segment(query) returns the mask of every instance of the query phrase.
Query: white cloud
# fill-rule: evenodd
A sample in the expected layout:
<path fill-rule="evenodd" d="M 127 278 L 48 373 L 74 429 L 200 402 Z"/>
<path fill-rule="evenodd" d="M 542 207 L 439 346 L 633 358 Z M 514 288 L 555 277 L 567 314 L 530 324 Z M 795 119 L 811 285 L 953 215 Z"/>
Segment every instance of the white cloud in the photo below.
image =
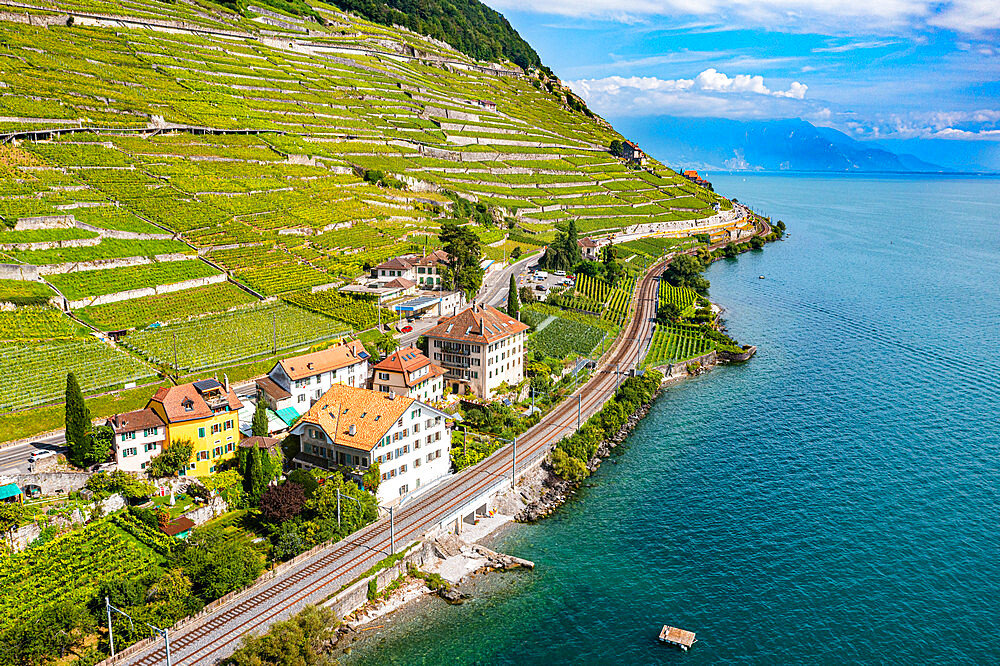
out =
<path fill-rule="evenodd" d="M 804 98 L 808 87 L 800 82 L 792 82 L 787 90 L 771 91 L 760 75 L 739 74 L 731 76 L 710 67 L 691 79 L 662 79 L 655 77 L 628 77 L 614 76 L 598 79 L 584 79 L 568 82 L 570 87 L 601 113 L 639 115 L 670 115 L 741 118 L 793 117 L 804 110 L 793 106 Z"/>
<path fill-rule="evenodd" d="M 631 23 L 653 16 L 709 18 L 719 24 L 738 22 L 742 26 L 792 31 L 875 29 L 903 32 L 915 26 L 927 25 L 968 33 L 1000 29 L 1000 4 L 995 0 L 839 0 L 835 3 L 828 0 L 487 0 L 495 9 L 625 21 Z"/>

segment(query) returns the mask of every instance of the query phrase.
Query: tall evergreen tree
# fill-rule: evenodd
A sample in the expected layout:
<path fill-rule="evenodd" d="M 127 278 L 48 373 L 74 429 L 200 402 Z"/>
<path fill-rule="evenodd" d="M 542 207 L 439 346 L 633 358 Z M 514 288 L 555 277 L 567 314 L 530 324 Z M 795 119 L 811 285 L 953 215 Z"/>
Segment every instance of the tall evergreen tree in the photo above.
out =
<path fill-rule="evenodd" d="M 67 383 L 65 397 L 65 437 L 69 452 L 70 460 L 77 465 L 81 465 L 90 447 L 89 445 L 91 418 L 80 389 L 74 374 L 70 372 L 67 376 Z"/>
<path fill-rule="evenodd" d="M 257 446 L 249 446 L 247 452 L 246 463 L 243 472 L 243 488 L 250 505 L 255 506 L 259 505 L 260 500 L 267 485 L 263 468 L 261 449 Z"/>
<path fill-rule="evenodd" d="M 268 436 L 268 423 L 266 411 L 266 404 L 262 395 L 258 395 L 256 407 L 252 418 L 251 431 L 251 436 L 264 437 Z"/>
<path fill-rule="evenodd" d="M 516 319 L 518 315 L 519 310 L 518 293 L 515 276 L 512 274 L 510 278 L 508 298 L 506 311 L 509 316 Z"/>

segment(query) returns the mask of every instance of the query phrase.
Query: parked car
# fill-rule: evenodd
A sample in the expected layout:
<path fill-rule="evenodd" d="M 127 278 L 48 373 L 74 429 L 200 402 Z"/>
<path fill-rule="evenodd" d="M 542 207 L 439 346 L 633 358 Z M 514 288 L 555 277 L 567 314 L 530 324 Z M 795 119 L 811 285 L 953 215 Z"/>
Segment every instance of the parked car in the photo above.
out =
<path fill-rule="evenodd" d="M 536 285 L 535 289 L 542 292 L 546 292 L 547 290 L 546 286 L 542 284 L 538 284 L 540 285 Z"/>
<path fill-rule="evenodd" d="M 54 456 L 55 454 L 54 452 L 46 450 L 35 450 L 29 455 L 28 459 L 30 462 L 34 462 L 43 459 Z"/>
<path fill-rule="evenodd" d="M 560 277 L 564 277 L 566 276 L 566 272 L 562 270 L 555 270 L 554 272 L 553 270 L 553 275 Z"/>
<path fill-rule="evenodd" d="M 406 325 L 408 326 L 404 326 L 401 330 L 402 333 L 408 333 L 412 331 L 413 329 L 414 328 L 410 325 Z"/>

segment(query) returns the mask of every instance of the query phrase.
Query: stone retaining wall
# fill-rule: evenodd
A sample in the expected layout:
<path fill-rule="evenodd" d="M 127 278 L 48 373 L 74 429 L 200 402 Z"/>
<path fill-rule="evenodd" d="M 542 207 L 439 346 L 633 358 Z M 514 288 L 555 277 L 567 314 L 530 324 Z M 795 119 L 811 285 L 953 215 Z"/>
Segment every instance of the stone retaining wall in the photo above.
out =
<path fill-rule="evenodd" d="M 36 266 L 39 275 L 49 275 L 83 271 L 117 268 L 162 262 L 181 261 L 195 259 L 194 255 L 176 253 L 170 254 L 156 255 L 152 257 L 141 256 L 67 263 Z"/>
<path fill-rule="evenodd" d="M 405 575 L 407 571 L 407 564 L 412 563 L 419 568 L 430 556 L 428 543 L 422 543 L 415 547 L 402 558 L 391 566 L 371 576 L 364 577 L 322 604 L 332 610 L 337 618 L 343 618 L 364 605 L 368 600 L 368 584 L 373 577 L 376 581 L 376 590 L 382 590 L 401 575 Z"/>
<path fill-rule="evenodd" d="M 101 305 L 144 297 L 162 294 L 219 283 L 227 280 L 226 274 L 221 273 L 215 275 L 183 281 L 171 284 L 148 287 L 70 301 L 67 303 L 70 309 Z"/>
<path fill-rule="evenodd" d="M 27 485 L 36 485 L 40 487 L 43 495 L 53 494 L 58 491 L 68 493 L 82 489 L 91 475 L 89 472 L 55 472 L 51 473 L 16 473 L 0 475 L 0 485 L 15 483 L 22 489 Z"/>
<path fill-rule="evenodd" d="M 0 264 L 0 279 L 31 281 L 35 281 L 39 278 L 39 274 L 38 266 L 26 264 Z"/>

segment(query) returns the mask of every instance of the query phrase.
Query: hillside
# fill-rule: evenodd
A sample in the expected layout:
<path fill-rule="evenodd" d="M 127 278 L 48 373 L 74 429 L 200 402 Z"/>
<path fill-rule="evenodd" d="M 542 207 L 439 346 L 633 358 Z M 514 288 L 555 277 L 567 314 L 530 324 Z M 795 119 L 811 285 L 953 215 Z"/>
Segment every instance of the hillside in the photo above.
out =
<path fill-rule="evenodd" d="M 244 14 L 202 1 L 35 0 L 8 6 L 0 18 L 0 291 L 0 373 L 9 379 L 0 390 L 0 413 L 60 399 L 67 370 L 74 370 L 87 393 L 158 382 L 165 375 L 216 372 L 375 326 L 377 304 L 340 295 L 334 287 L 392 256 L 439 247 L 437 232 L 459 199 L 480 203 L 487 213 L 472 225 L 492 258 L 539 249 L 572 219 L 583 234 L 606 235 L 641 222 L 682 233 L 730 203 L 653 161 L 640 170 L 608 154 L 609 143 L 622 137 L 541 70 L 473 59 L 445 43 L 400 28 L 388 28 L 315 1 L 310 6 L 322 20 L 248 3 Z M 112 344 L 93 333 L 145 328 Z M 70 317 L 46 304 L 69 307 Z"/>

